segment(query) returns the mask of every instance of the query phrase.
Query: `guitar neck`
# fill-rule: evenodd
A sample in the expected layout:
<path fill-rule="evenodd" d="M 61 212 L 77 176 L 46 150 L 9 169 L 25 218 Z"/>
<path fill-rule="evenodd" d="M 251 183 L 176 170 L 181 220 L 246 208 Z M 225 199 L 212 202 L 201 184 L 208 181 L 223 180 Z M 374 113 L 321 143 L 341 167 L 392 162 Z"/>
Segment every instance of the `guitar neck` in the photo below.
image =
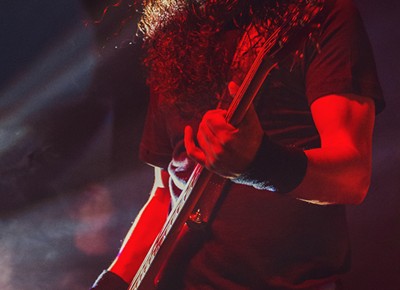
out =
<path fill-rule="evenodd" d="M 198 164 L 197 164 L 178 200 L 175 206 L 169 215 L 162 229 L 152 245 L 139 270 L 130 285 L 129 290 L 144 290 L 155 289 L 161 279 L 159 275 L 164 267 L 166 262 L 170 256 L 191 215 L 196 215 L 195 209 L 198 202 L 209 185 L 209 180 L 215 175 Z M 252 81 L 240 87 L 237 94 L 235 95 L 234 100 L 228 110 L 227 119 L 233 124 L 238 124 L 243 118 L 268 74 L 276 65 L 276 63 L 261 59 L 256 68 L 253 72 Z"/>
<path fill-rule="evenodd" d="M 173 251 L 180 236 L 183 232 L 189 217 L 193 211 L 202 193 L 207 185 L 212 173 L 202 167 L 201 165 L 197 164 L 188 181 L 186 186 L 180 195 L 175 206 L 169 215 L 162 229 L 153 243 L 135 277 L 130 285 L 129 290 L 145 290 L 156 289 L 162 277 L 160 275 L 165 266 L 165 264 Z"/>

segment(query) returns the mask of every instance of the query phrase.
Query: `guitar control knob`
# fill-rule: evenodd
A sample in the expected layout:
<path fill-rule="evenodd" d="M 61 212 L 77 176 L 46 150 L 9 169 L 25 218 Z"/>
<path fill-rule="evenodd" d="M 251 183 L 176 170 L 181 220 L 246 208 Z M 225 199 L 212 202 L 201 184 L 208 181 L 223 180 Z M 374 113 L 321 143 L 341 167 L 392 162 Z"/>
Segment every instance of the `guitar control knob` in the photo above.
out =
<path fill-rule="evenodd" d="M 202 216 L 200 209 L 197 209 L 196 212 L 192 213 L 189 217 L 189 220 L 194 223 L 197 224 L 201 224 L 203 223 Z"/>

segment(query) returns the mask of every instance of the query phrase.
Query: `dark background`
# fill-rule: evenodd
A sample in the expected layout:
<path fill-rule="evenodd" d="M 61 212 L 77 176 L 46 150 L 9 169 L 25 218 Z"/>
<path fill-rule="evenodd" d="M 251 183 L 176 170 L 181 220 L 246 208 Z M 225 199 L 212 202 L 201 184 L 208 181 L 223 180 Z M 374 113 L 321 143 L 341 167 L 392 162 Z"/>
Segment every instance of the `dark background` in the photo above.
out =
<path fill-rule="evenodd" d="M 147 95 L 139 62 L 141 54 L 140 44 L 128 44 L 134 32 L 134 19 L 127 19 L 122 26 L 121 21 L 132 14 L 124 1 L 119 9 L 111 7 L 100 25 L 93 24 L 93 19 L 99 19 L 106 2 L 91 0 L 26 1 L 16 0 L 3 2 L 0 9 L 0 265 L 0 289 L 9 290 L 34 289 L 87 289 L 95 278 L 112 260 L 126 231 L 146 198 L 152 182 L 152 170 L 138 161 L 137 152 L 147 100 Z M 400 52 L 400 2 L 396 0 L 373 1 L 357 0 L 374 49 L 379 74 L 387 103 L 385 111 L 377 117 L 374 139 L 374 170 L 370 192 L 363 205 L 347 207 L 353 255 L 353 270 L 343 278 L 347 290 L 400 290 L 400 155 L 398 147 L 400 143 L 400 101 L 397 95 L 399 90 Z M 87 26 L 84 20 L 92 20 Z"/>

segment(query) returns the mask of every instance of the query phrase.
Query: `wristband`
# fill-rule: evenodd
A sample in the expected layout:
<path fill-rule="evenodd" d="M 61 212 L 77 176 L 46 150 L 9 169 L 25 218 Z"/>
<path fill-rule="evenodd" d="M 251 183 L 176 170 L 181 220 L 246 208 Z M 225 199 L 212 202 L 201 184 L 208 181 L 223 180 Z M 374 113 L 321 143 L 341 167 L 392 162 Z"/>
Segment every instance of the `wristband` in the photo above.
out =
<path fill-rule="evenodd" d="M 306 155 L 303 150 L 295 147 L 287 147 L 270 140 L 268 136 L 265 133 L 260 146 L 254 159 L 246 170 L 241 175 L 231 180 L 235 183 L 249 185 L 259 189 L 283 193 L 288 193 L 297 187 L 302 181 L 306 172 L 308 160 Z"/>
<path fill-rule="evenodd" d="M 126 290 L 129 286 L 121 277 L 114 273 L 106 270 L 104 270 L 97 279 L 94 283 L 90 290 Z"/>

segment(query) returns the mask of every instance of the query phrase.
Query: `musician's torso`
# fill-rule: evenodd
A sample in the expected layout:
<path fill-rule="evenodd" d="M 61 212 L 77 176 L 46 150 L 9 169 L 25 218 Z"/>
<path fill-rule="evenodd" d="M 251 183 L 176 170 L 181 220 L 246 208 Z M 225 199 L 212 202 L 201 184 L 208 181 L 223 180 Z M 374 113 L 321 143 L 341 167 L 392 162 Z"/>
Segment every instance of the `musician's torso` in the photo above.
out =
<path fill-rule="evenodd" d="M 313 205 L 271 192 L 257 190 L 251 187 L 231 183 L 228 192 L 212 224 L 209 239 L 193 253 L 193 257 L 182 273 L 185 289 L 285 289 L 309 283 L 316 279 L 330 278 L 347 270 L 349 265 L 349 249 L 344 206 L 321 206 Z M 330 91 L 344 92 L 347 88 L 347 84 L 359 80 L 348 71 L 350 63 L 340 64 L 344 71 L 338 71 L 333 80 L 318 79 L 319 74 L 323 77 L 326 72 L 337 72 L 329 66 L 333 62 L 323 53 L 317 56 L 315 44 L 310 41 L 298 44 L 299 58 L 290 57 L 269 75 L 256 100 L 256 110 L 264 129 L 272 139 L 283 144 L 296 146 L 306 149 L 320 147 L 319 136 L 312 119 L 310 105 L 316 98 Z M 144 161 L 163 168 L 170 168 L 170 174 L 179 176 L 183 181 L 190 172 L 190 162 L 186 159 L 182 145 L 183 131 L 185 124 L 197 128 L 199 118 L 183 118 L 177 107 L 172 106 L 164 107 L 161 95 L 153 94 L 141 147 L 141 157 Z M 334 38 L 335 23 L 340 22 L 339 16 L 346 19 L 356 13 L 347 0 L 327 1 L 340 3 L 327 18 L 330 24 L 322 25 L 322 30 L 329 26 L 331 30 L 321 32 Z M 333 50 L 348 43 L 330 43 L 330 39 L 322 37 L 322 41 L 329 44 L 328 50 Z M 363 56 L 357 56 L 365 63 L 372 60 Z M 341 39 L 345 42 L 351 37 L 346 35 Z M 360 28 L 355 20 L 355 31 Z M 367 65 L 373 76 L 373 69 Z M 358 88 L 349 87 L 352 92 Z M 361 44 L 366 39 L 360 39 Z M 350 30 L 345 33 L 354 33 Z"/>

